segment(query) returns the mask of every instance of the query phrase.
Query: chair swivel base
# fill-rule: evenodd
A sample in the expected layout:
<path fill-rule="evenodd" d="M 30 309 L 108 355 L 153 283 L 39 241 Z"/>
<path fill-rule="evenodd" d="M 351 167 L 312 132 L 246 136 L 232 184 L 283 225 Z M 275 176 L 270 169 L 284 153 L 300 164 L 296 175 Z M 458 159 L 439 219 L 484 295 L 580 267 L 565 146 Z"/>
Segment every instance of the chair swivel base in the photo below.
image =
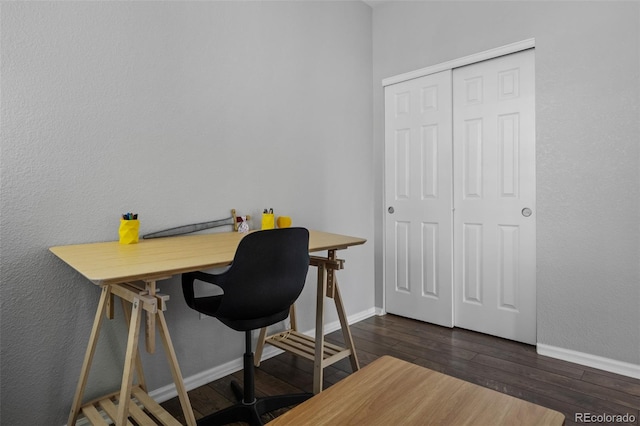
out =
<path fill-rule="evenodd" d="M 248 423 L 252 426 L 259 426 L 263 425 L 261 415 L 286 407 L 299 404 L 313 396 L 312 393 L 291 394 L 256 398 L 253 402 L 248 404 L 243 401 L 243 393 L 242 389 L 238 383 L 233 380 L 231 387 L 238 401 L 235 405 L 213 413 L 198 420 L 196 425 L 203 426 L 224 425 L 229 423 L 242 422 Z"/>

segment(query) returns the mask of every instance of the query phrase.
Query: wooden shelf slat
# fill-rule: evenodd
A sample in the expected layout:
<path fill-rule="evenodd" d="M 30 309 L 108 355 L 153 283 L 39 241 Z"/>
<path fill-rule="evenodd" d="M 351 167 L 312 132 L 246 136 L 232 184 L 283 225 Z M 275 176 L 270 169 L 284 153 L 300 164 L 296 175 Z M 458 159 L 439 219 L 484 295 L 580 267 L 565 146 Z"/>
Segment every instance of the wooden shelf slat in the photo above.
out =
<path fill-rule="evenodd" d="M 99 405 L 105 412 L 114 423 L 117 416 L 117 406 L 110 398 L 106 398 L 99 401 L 98 402 Z M 133 424 L 129 421 L 127 421 L 127 426 L 133 426 Z"/>
<path fill-rule="evenodd" d="M 81 410 L 82 412 L 92 425 L 101 426 L 108 426 L 108 424 L 100 413 L 94 405 L 86 405 L 88 406 L 83 406 Z"/>
<path fill-rule="evenodd" d="M 137 398 L 150 413 L 165 426 L 181 426 L 181 423 L 179 422 L 169 413 L 154 400 L 145 392 L 137 387 L 132 390 L 133 395 Z"/>
<path fill-rule="evenodd" d="M 266 338 L 265 342 L 286 351 L 292 352 L 301 357 L 314 361 L 315 359 L 315 339 L 311 337 L 293 330 L 273 335 Z M 323 365 L 328 366 L 350 355 L 352 351 L 324 341 L 323 352 Z"/>
<path fill-rule="evenodd" d="M 129 407 L 129 417 L 133 418 L 134 421 L 140 426 L 157 426 L 157 422 L 152 419 L 136 404 L 135 400 L 131 400 Z"/>
<path fill-rule="evenodd" d="M 135 386 L 132 390 L 132 398 L 129 405 L 129 413 L 131 418 L 140 426 L 157 426 L 159 420 L 163 426 L 182 426 L 179 422 L 144 391 L 139 386 Z M 82 412 L 93 426 L 108 426 L 109 424 L 100 412 L 101 409 L 113 423 L 117 417 L 118 408 L 116 403 L 112 399 L 115 395 L 110 395 L 103 398 L 84 405 L 81 409 Z M 128 420 L 126 426 L 133 426 L 132 422 Z M 148 411 L 155 419 L 151 418 L 144 410 Z"/>

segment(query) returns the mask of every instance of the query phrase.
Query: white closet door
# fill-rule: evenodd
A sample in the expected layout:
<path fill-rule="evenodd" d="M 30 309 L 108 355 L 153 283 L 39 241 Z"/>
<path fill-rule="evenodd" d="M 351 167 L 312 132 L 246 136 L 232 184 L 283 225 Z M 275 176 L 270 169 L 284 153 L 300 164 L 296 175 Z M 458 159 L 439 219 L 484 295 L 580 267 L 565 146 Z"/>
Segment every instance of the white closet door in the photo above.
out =
<path fill-rule="evenodd" d="M 535 226 L 536 222 L 535 187 L 535 135 L 534 56 L 533 49 L 455 69 L 453 73 L 454 137 L 454 239 L 455 325 L 461 327 L 532 344 L 536 344 L 536 277 Z"/>
<path fill-rule="evenodd" d="M 417 319 L 449 327 L 453 325 L 452 296 L 452 138 L 451 71 L 449 70 L 385 87 L 385 196 L 387 208 L 385 223 L 385 291 L 387 312 Z"/>

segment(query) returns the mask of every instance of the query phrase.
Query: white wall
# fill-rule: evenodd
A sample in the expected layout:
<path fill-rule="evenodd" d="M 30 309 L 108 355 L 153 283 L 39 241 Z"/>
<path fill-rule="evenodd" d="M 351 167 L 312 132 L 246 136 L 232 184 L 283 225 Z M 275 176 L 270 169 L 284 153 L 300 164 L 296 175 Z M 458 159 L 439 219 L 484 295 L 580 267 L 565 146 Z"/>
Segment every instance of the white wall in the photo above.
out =
<path fill-rule="evenodd" d="M 478 2 L 389 2 L 375 6 L 373 15 L 374 77 L 374 158 L 376 172 L 383 169 L 383 116 L 382 79 L 529 38 L 536 39 L 537 198 L 537 251 L 538 343 L 640 365 L 640 143 L 640 2 Z M 379 172 L 376 176 L 376 305 L 382 304 L 382 264 L 383 176 Z"/>
<path fill-rule="evenodd" d="M 117 239 L 118 215 L 129 210 L 140 213 L 142 234 L 174 226 L 226 217 L 230 208 L 258 217 L 263 207 L 273 207 L 277 214 L 291 214 L 295 225 L 368 238 L 371 243 L 343 252 L 348 267 L 339 274 L 348 315 L 370 310 L 374 304 L 373 242 L 372 73 L 371 8 L 359 2 L 1 2 L 2 69 L 1 250 L 1 423 L 9 425 L 61 425 L 66 421 L 100 291 L 48 252 L 50 246 Z M 175 279 L 159 286 L 171 296 L 167 317 L 184 377 L 241 357 L 242 336 L 187 309 Z M 86 397 L 117 389 L 124 346 L 124 327 L 120 319 L 106 323 Z M 172 381 L 161 347 L 155 357 L 145 356 L 146 374 L 152 391 Z M 299 306 L 302 330 L 313 328 L 315 287 L 313 270 Z M 326 322 L 338 319 L 330 309 Z"/>

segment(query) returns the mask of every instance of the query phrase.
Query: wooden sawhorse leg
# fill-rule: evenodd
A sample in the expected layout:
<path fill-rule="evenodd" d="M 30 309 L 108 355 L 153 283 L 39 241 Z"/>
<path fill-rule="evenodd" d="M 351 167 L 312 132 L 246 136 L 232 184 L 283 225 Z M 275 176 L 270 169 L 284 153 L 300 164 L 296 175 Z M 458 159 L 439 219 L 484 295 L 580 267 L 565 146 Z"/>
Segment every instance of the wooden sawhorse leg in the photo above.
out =
<path fill-rule="evenodd" d="M 321 393 L 323 386 L 323 372 L 324 368 L 349 355 L 353 373 L 360 369 L 352 336 L 350 330 L 347 317 L 338 285 L 336 274 L 336 270 L 343 269 L 343 261 L 336 258 L 336 250 L 328 250 L 328 258 L 313 258 L 311 264 L 315 263 L 318 268 L 318 279 L 316 307 L 315 347 L 314 360 L 313 394 Z M 337 312 L 346 348 L 337 353 L 327 353 L 327 345 L 324 341 L 324 301 L 325 297 L 333 298 Z"/>
<path fill-rule="evenodd" d="M 110 286 L 103 286 L 90 337 L 83 363 L 79 380 L 78 381 L 74 398 L 72 403 L 71 410 L 67 424 L 68 426 L 75 425 L 81 409 L 82 400 L 85 389 L 98 340 L 102 323 L 107 307 L 110 296 Z"/>
<path fill-rule="evenodd" d="M 142 310 L 146 311 L 147 320 L 145 330 L 147 351 L 154 352 L 155 347 L 155 324 L 159 324 L 159 330 L 186 421 L 188 426 L 195 426 L 196 422 L 181 375 L 163 312 L 166 308 L 167 296 L 155 292 L 155 281 L 145 281 L 142 288 L 135 284 L 123 283 L 103 286 L 102 292 L 79 380 L 71 410 L 68 425 L 75 425 L 81 410 L 93 424 L 105 424 L 97 410 L 101 407 L 117 426 L 122 426 L 131 424 L 127 418 L 131 417 L 139 424 L 154 424 L 152 419 L 130 400 L 135 398 L 144 405 L 145 409 L 165 425 L 180 426 L 179 422 L 148 396 L 139 353 L 139 344 L 140 326 L 142 322 Z M 82 406 L 82 399 L 102 324 L 104 313 L 109 318 L 113 318 L 113 296 L 121 297 L 129 331 L 121 387 L 119 392 Z M 130 316 L 124 305 L 125 300 L 131 304 L 131 312 Z M 134 376 L 137 372 L 138 384 L 134 386 Z M 112 397 L 117 397 L 117 408 L 113 402 Z"/>

